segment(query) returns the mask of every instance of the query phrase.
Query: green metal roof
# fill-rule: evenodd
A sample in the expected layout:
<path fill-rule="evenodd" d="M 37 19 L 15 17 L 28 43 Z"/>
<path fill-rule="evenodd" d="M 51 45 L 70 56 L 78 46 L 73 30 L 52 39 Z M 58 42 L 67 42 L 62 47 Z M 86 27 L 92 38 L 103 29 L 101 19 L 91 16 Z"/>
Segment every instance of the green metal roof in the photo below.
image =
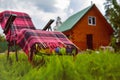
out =
<path fill-rule="evenodd" d="M 64 22 L 60 25 L 62 26 L 59 26 L 57 30 L 62 32 L 65 31 L 70 30 L 82 17 L 90 10 L 93 5 L 91 6 L 90 6 L 86 8 L 71 16 Z"/>

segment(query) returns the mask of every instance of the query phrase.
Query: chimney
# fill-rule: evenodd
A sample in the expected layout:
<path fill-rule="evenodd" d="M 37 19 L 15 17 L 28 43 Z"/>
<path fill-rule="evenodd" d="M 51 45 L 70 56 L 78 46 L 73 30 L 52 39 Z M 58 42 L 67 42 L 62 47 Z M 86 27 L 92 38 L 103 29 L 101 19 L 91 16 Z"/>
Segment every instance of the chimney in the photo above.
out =
<path fill-rule="evenodd" d="M 93 1 L 91 1 L 91 5 L 93 5 Z"/>

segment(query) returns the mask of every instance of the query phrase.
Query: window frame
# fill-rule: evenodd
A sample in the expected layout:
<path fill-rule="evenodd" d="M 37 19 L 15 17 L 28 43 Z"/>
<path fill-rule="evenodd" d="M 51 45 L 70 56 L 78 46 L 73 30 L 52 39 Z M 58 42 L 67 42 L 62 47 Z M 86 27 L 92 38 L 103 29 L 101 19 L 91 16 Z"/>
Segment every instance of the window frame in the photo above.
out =
<path fill-rule="evenodd" d="M 96 26 L 96 17 L 94 16 L 88 16 L 88 25 Z"/>

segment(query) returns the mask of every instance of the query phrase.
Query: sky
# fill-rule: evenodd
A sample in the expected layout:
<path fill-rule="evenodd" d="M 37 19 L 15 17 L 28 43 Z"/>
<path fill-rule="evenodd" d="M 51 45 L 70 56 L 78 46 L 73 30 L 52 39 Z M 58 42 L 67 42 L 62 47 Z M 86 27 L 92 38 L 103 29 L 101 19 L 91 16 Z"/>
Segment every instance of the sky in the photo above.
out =
<path fill-rule="evenodd" d="M 105 11 L 104 12 L 104 7 L 103 3 L 106 1 L 104 0 L 0 0 L 0 12 L 7 10 L 17 11 L 20 12 L 24 12 L 30 15 L 30 17 L 31 17 L 34 24 L 37 29 L 42 29 L 47 23 L 50 19 L 52 19 L 56 20 L 56 19 L 58 16 L 61 17 L 62 22 L 64 22 L 68 17 L 85 8 L 91 5 L 91 1 L 92 1 L 92 3 L 96 4 L 96 5 L 102 14 L 104 15 Z M 55 26 L 55 21 L 52 25 L 52 27 Z M 0 33 L 2 32 L 0 27 Z"/>

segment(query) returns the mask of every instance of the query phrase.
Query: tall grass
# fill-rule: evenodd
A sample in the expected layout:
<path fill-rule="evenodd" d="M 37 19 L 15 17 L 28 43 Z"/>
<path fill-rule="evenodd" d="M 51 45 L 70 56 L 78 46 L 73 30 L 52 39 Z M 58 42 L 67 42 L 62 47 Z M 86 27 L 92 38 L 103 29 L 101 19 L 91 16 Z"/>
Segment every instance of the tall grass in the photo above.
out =
<path fill-rule="evenodd" d="M 35 56 L 35 57 L 34 61 L 36 62 L 35 65 L 30 64 L 27 59 L 27 57 L 24 53 L 20 53 L 19 56 L 19 61 L 17 62 L 16 63 L 15 58 L 14 54 L 11 54 L 11 58 L 8 62 L 6 59 L 6 55 L 5 54 L 1 54 L 0 57 L 0 80 L 119 80 L 120 78 L 120 58 L 120 54 L 114 53 L 112 53 L 108 51 L 99 51 L 99 53 L 94 51 L 90 52 L 86 52 L 83 52 L 74 57 L 72 56 L 65 56 L 67 55 L 60 56 L 56 55 L 48 56 Z"/>

